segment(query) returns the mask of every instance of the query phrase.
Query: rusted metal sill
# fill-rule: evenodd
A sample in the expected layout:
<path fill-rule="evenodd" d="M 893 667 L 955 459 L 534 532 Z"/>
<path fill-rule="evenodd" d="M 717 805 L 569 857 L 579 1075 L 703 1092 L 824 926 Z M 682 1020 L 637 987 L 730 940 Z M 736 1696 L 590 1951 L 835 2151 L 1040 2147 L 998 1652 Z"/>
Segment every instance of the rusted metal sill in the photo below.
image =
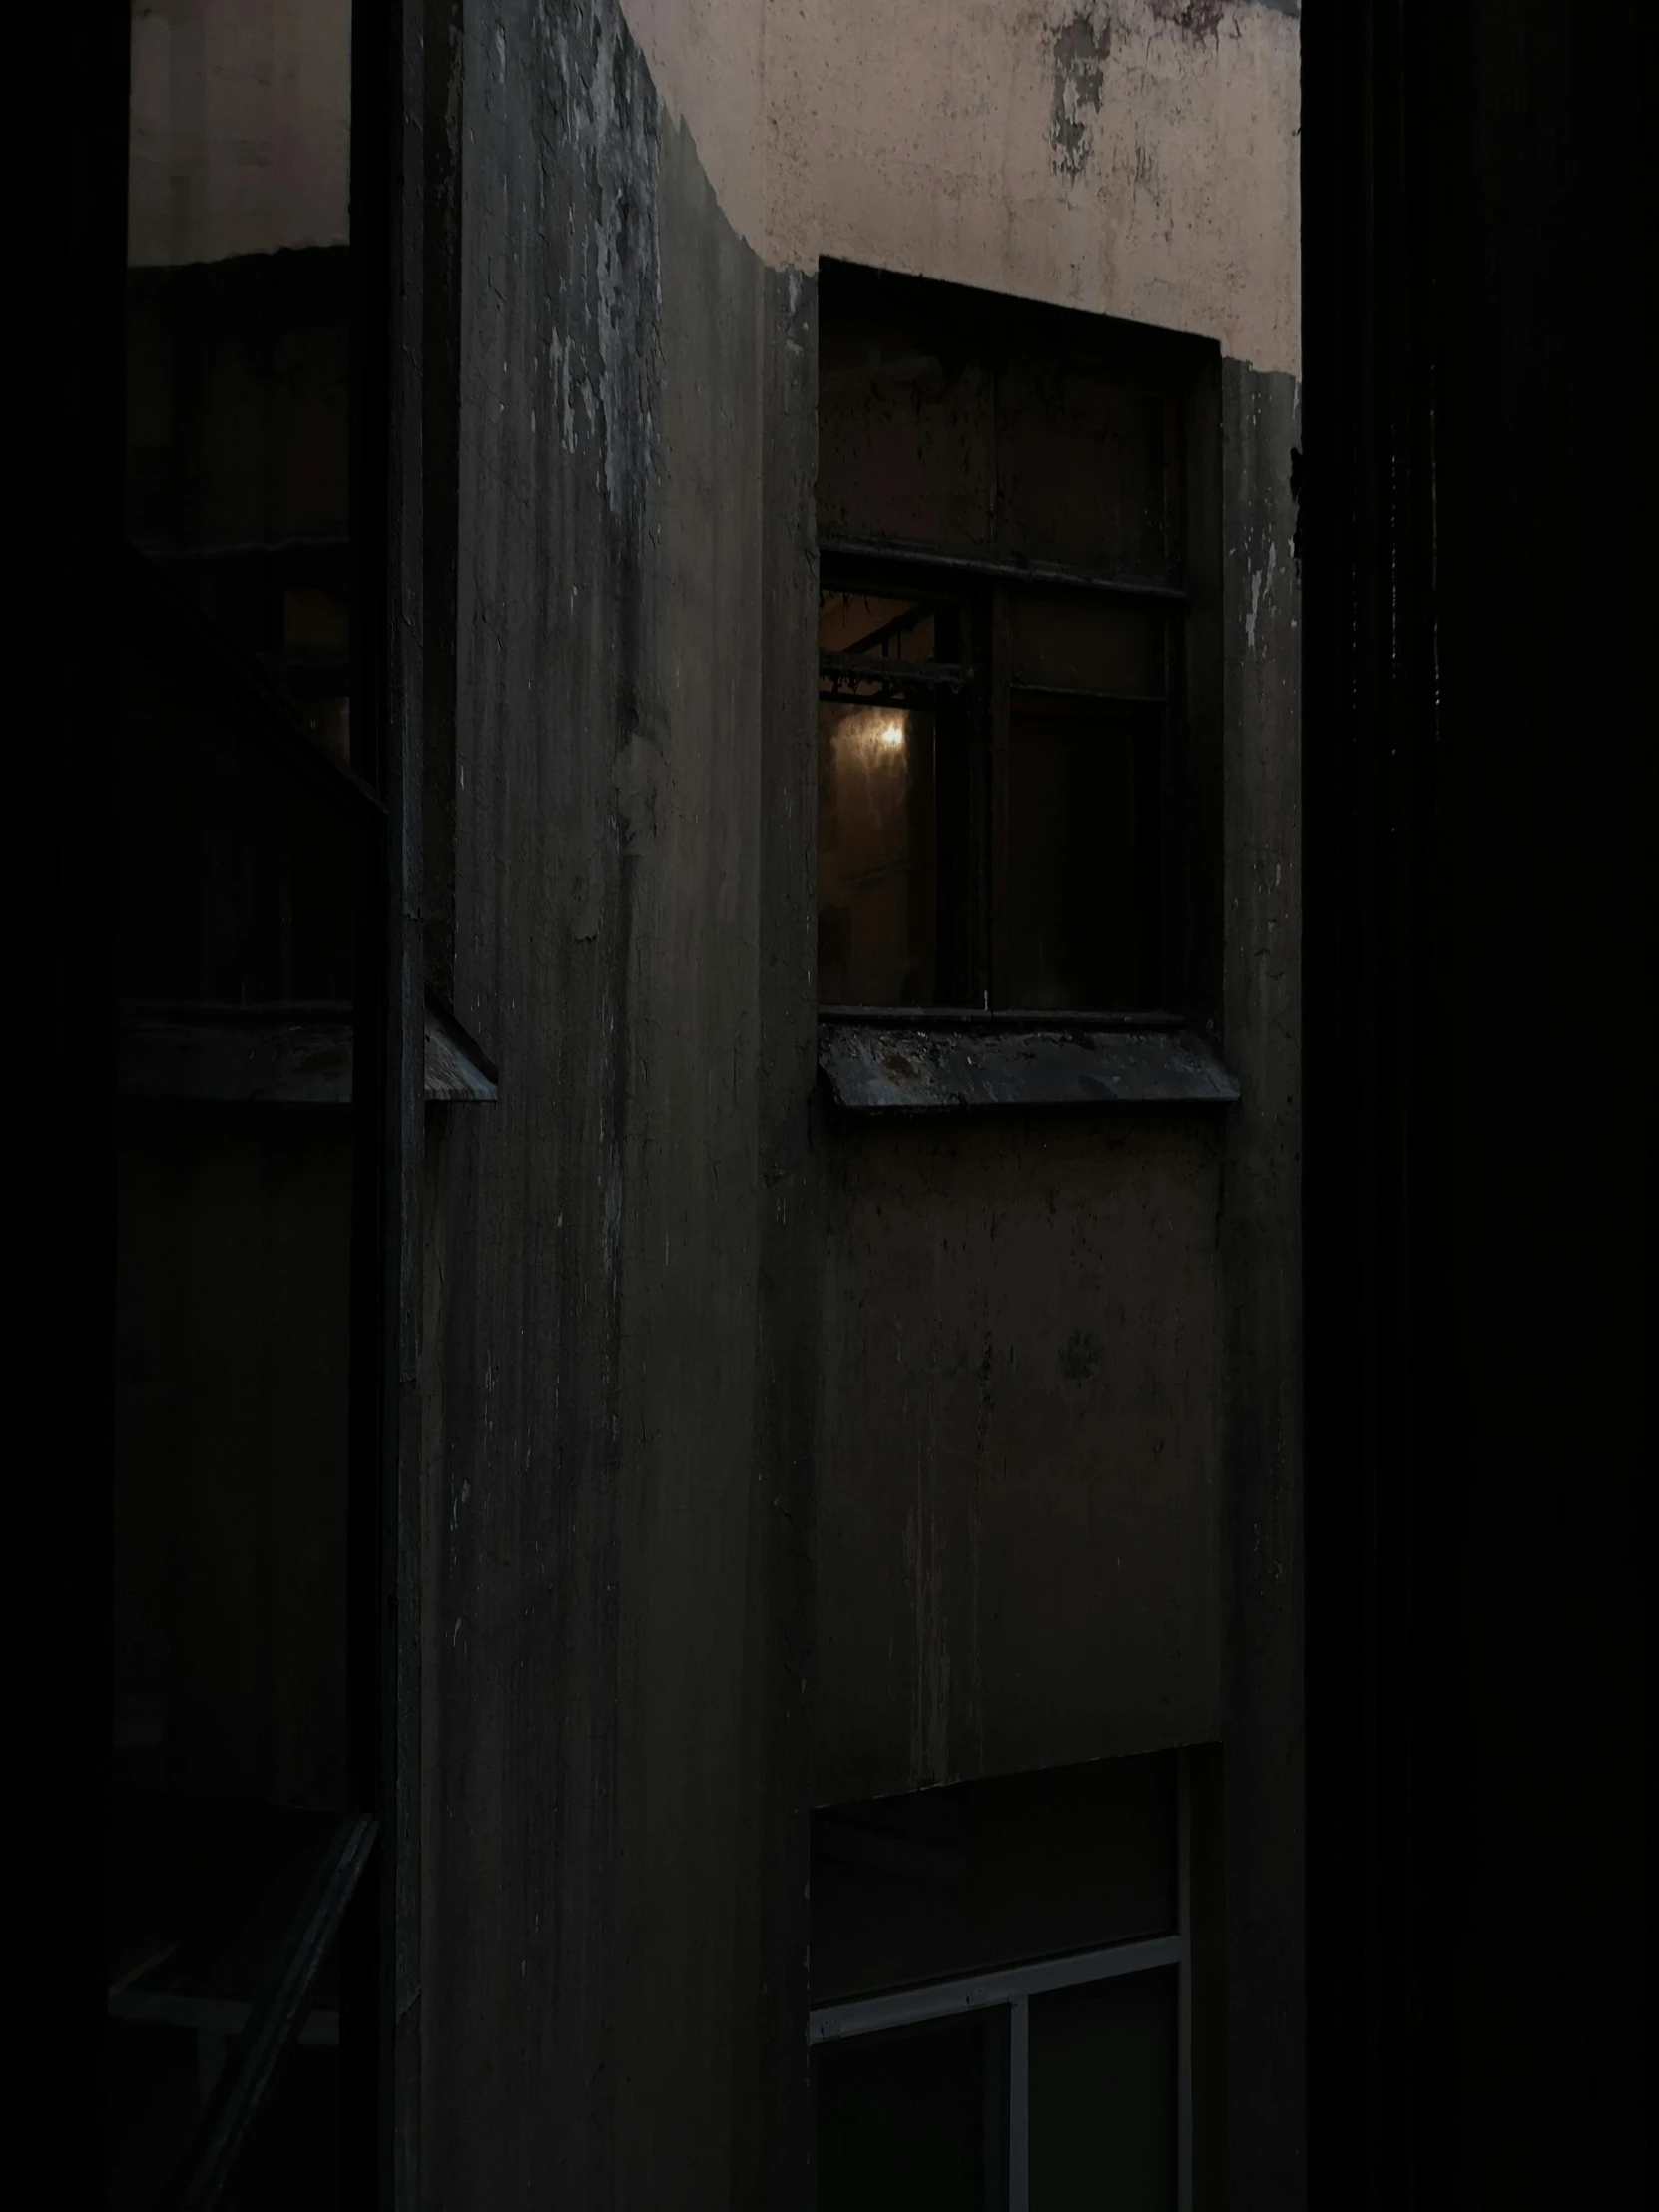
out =
<path fill-rule="evenodd" d="M 984 1014 L 836 1009 L 820 1016 L 819 1072 L 835 1107 L 848 1114 L 897 1114 L 1051 1106 L 1224 1105 L 1238 1101 L 1240 1085 L 1206 1039 L 1175 1016 L 1157 1012 L 1135 1015 Z"/>

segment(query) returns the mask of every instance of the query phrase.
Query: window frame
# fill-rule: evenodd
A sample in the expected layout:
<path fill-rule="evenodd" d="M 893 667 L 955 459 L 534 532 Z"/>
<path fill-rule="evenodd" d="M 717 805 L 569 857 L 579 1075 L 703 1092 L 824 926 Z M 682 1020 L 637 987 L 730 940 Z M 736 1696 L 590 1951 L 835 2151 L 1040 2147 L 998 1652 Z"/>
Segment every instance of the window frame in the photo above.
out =
<path fill-rule="evenodd" d="M 940 355 L 983 360 L 994 378 L 1009 363 L 1033 358 L 1087 362 L 1119 387 L 1162 399 L 1164 560 L 1158 572 L 1131 573 L 1108 563 L 1052 559 L 1010 551 L 997 541 L 998 515 L 987 548 L 972 550 L 828 527 L 819 508 L 820 589 L 953 596 L 963 604 L 979 660 L 968 672 L 972 698 L 968 775 L 974 787 L 966 850 L 955 856 L 970 906 L 966 955 L 947 971 L 941 931 L 938 983 L 931 999 L 914 1004 L 869 1006 L 819 998 L 821 1017 L 830 1021 L 982 1015 L 1034 1026 L 1095 1021 L 1185 1025 L 1214 1037 L 1219 1032 L 1221 985 L 1220 500 L 1219 495 L 1220 354 L 1213 342 L 1146 326 L 826 260 L 821 267 L 820 327 L 863 318 L 924 325 L 936 333 Z M 1091 597 L 1165 610 L 1159 739 L 1155 988 L 1137 1005 L 1043 1008 L 1014 1002 L 1008 950 L 1009 699 L 1046 688 L 1015 679 L 1008 614 L 1021 593 Z M 1070 696 L 1110 707 L 1149 702 L 1089 686 Z M 990 474 L 997 477 L 993 399 Z M 937 865 L 948 864 L 941 825 Z"/>
<path fill-rule="evenodd" d="M 1031 1998 L 1142 1972 L 1176 1970 L 1175 2197 L 1177 2212 L 1193 2212 L 1193 2119 L 1191 1782 L 1188 1754 L 1182 1752 L 1176 1765 L 1176 1926 L 1172 1932 L 879 1993 L 831 2001 L 811 2010 L 807 2029 L 810 2050 L 851 2038 L 1001 2009 L 1008 2011 L 1006 2144 L 1008 2212 L 1029 2212 L 1029 2008 Z"/>
<path fill-rule="evenodd" d="M 253 749 L 348 824 L 358 865 L 350 1048 L 352 1160 L 347 1547 L 347 1760 L 349 1805 L 314 1861 L 307 1890 L 249 2001 L 168 2021 L 238 2039 L 175 2185 L 207 2202 L 218 2192 L 287 2046 L 339 2037 L 342 2068 L 342 2191 L 354 2203 L 413 2202 L 418 2179 L 420 1586 L 417 1408 L 407 1384 L 418 1328 L 421 1139 L 427 1030 L 469 1058 L 451 1017 L 424 1009 L 418 921 L 421 841 L 423 230 L 428 178 L 420 151 L 426 65 L 420 14 L 404 0 L 358 0 L 351 17 L 349 529 L 339 560 L 353 610 L 347 651 L 260 657 L 200 616 L 128 537 L 124 494 L 130 11 L 77 31 L 76 188 L 59 266 L 77 271 L 59 319 L 68 384 L 52 610 L 61 636 L 87 637 L 90 607 L 109 610 L 108 636 L 66 663 L 51 763 L 61 943 L 57 1013 L 66 1095 L 83 1109 L 59 1116 L 57 1185 L 80 1209 L 54 1288 L 55 1373 L 72 1376 L 88 1417 L 61 1425 L 67 1477 L 52 1482 L 53 1676 L 67 1684 L 47 1741 L 69 1850 L 49 1854 L 49 1913 L 70 1963 L 50 1988 L 65 2061 L 48 2084 L 52 2157 L 92 2195 L 103 2195 L 106 2126 L 86 2124 L 86 2081 L 101 2079 L 109 2018 L 144 2011 L 109 1986 L 105 1916 L 85 1907 L 107 1893 L 112 1817 L 108 1751 L 114 1439 L 115 1171 L 124 1022 L 117 975 L 121 670 L 129 651 L 211 705 L 230 744 Z M 349 686 L 354 745 L 347 767 L 306 732 L 304 693 Z M 332 2019 L 307 2007 L 324 1951 L 338 1940 L 341 2009 Z"/>

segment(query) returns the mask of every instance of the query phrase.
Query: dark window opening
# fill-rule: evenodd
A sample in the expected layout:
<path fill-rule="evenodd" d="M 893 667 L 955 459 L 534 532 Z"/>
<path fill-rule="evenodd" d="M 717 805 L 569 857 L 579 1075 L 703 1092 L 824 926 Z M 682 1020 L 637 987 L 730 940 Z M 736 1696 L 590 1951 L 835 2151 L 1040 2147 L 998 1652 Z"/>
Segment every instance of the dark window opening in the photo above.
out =
<path fill-rule="evenodd" d="M 1102 2201 L 1144 2212 L 1171 2212 L 1190 2189 L 1192 2134 L 1188 1797 L 1177 1757 L 1162 1755 L 972 1784 L 815 1814 L 812 1870 L 812 2033 L 818 2202 L 825 2212 L 925 2203 L 946 2212 L 1051 2212 Z"/>
<path fill-rule="evenodd" d="M 988 2011 L 824 2044 L 816 2054 L 817 2202 L 822 2212 L 905 2212 L 918 2204 L 971 2212 L 996 2212 L 1007 2205 L 1007 2022 L 1005 2013 Z"/>
<path fill-rule="evenodd" d="M 1177 2164 L 1177 1968 L 1163 1967 L 1048 1992 L 1031 1999 L 1028 2034 L 1029 2202 L 1034 2212 L 1058 2212 L 1103 2201 L 1141 2212 L 1175 2212 Z"/>
<path fill-rule="evenodd" d="M 1211 586 L 1211 555 L 1195 473 L 1213 395 L 1206 347 L 1090 318 L 1029 309 L 940 285 L 827 267 L 821 299 L 819 740 L 820 999 L 824 1006 L 1171 1014 L 1210 1010 L 1213 959 L 1205 943 L 1208 811 L 1191 789 L 1193 713 L 1209 717 L 1214 687 L 1201 661 L 1211 628 L 1192 614 Z"/>

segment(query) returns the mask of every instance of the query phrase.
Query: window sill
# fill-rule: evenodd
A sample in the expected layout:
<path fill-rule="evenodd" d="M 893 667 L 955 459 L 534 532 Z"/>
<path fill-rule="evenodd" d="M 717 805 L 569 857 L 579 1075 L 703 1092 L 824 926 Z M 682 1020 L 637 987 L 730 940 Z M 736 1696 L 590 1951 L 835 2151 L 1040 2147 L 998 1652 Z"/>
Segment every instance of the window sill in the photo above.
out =
<path fill-rule="evenodd" d="M 353 1032 L 344 1018 L 287 1019 L 229 1013 L 217 1019 L 191 1019 L 189 1012 L 160 1013 L 129 1015 L 121 1027 L 121 1095 L 134 1100 L 297 1106 L 346 1106 L 351 1102 Z M 424 1028 L 424 1095 L 427 1103 L 490 1103 L 498 1096 L 497 1072 L 475 1043 L 444 1010 L 428 1000 Z"/>
<path fill-rule="evenodd" d="M 1201 1036 L 1169 1019 L 1129 1020 L 1083 1015 L 982 1016 L 964 1013 L 857 1010 L 822 1013 L 819 1026 L 819 1069 L 834 1105 L 849 1115 L 1031 1107 L 1166 1104 L 1223 1105 L 1238 1101 L 1239 1083 Z"/>

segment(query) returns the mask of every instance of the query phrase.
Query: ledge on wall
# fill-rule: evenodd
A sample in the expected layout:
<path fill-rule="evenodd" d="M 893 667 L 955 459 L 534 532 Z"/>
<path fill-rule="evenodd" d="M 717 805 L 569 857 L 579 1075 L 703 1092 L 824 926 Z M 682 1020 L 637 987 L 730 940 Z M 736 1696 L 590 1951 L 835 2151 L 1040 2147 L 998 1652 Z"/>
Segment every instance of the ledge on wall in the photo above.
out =
<path fill-rule="evenodd" d="M 1239 1084 L 1204 1038 L 1173 1017 L 976 1013 L 847 1008 L 820 1014 L 818 1067 L 832 1100 L 841 1111 L 856 1114 L 1041 1106 L 1077 1106 L 1164 1103 L 1223 1105 L 1239 1099 Z"/>
<path fill-rule="evenodd" d="M 342 1106 L 351 1103 L 352 1029 L 345 1009 L 142 1008 L 131 1010 L 121 1024 L 121 1093 L 129 1099 L 304 1106 Z M 491 1103 L 498 1097 L 498 1070 L 446 1009 L 428 996 L 424 1025 L 424 1093 L 427 1103 Z"/>

